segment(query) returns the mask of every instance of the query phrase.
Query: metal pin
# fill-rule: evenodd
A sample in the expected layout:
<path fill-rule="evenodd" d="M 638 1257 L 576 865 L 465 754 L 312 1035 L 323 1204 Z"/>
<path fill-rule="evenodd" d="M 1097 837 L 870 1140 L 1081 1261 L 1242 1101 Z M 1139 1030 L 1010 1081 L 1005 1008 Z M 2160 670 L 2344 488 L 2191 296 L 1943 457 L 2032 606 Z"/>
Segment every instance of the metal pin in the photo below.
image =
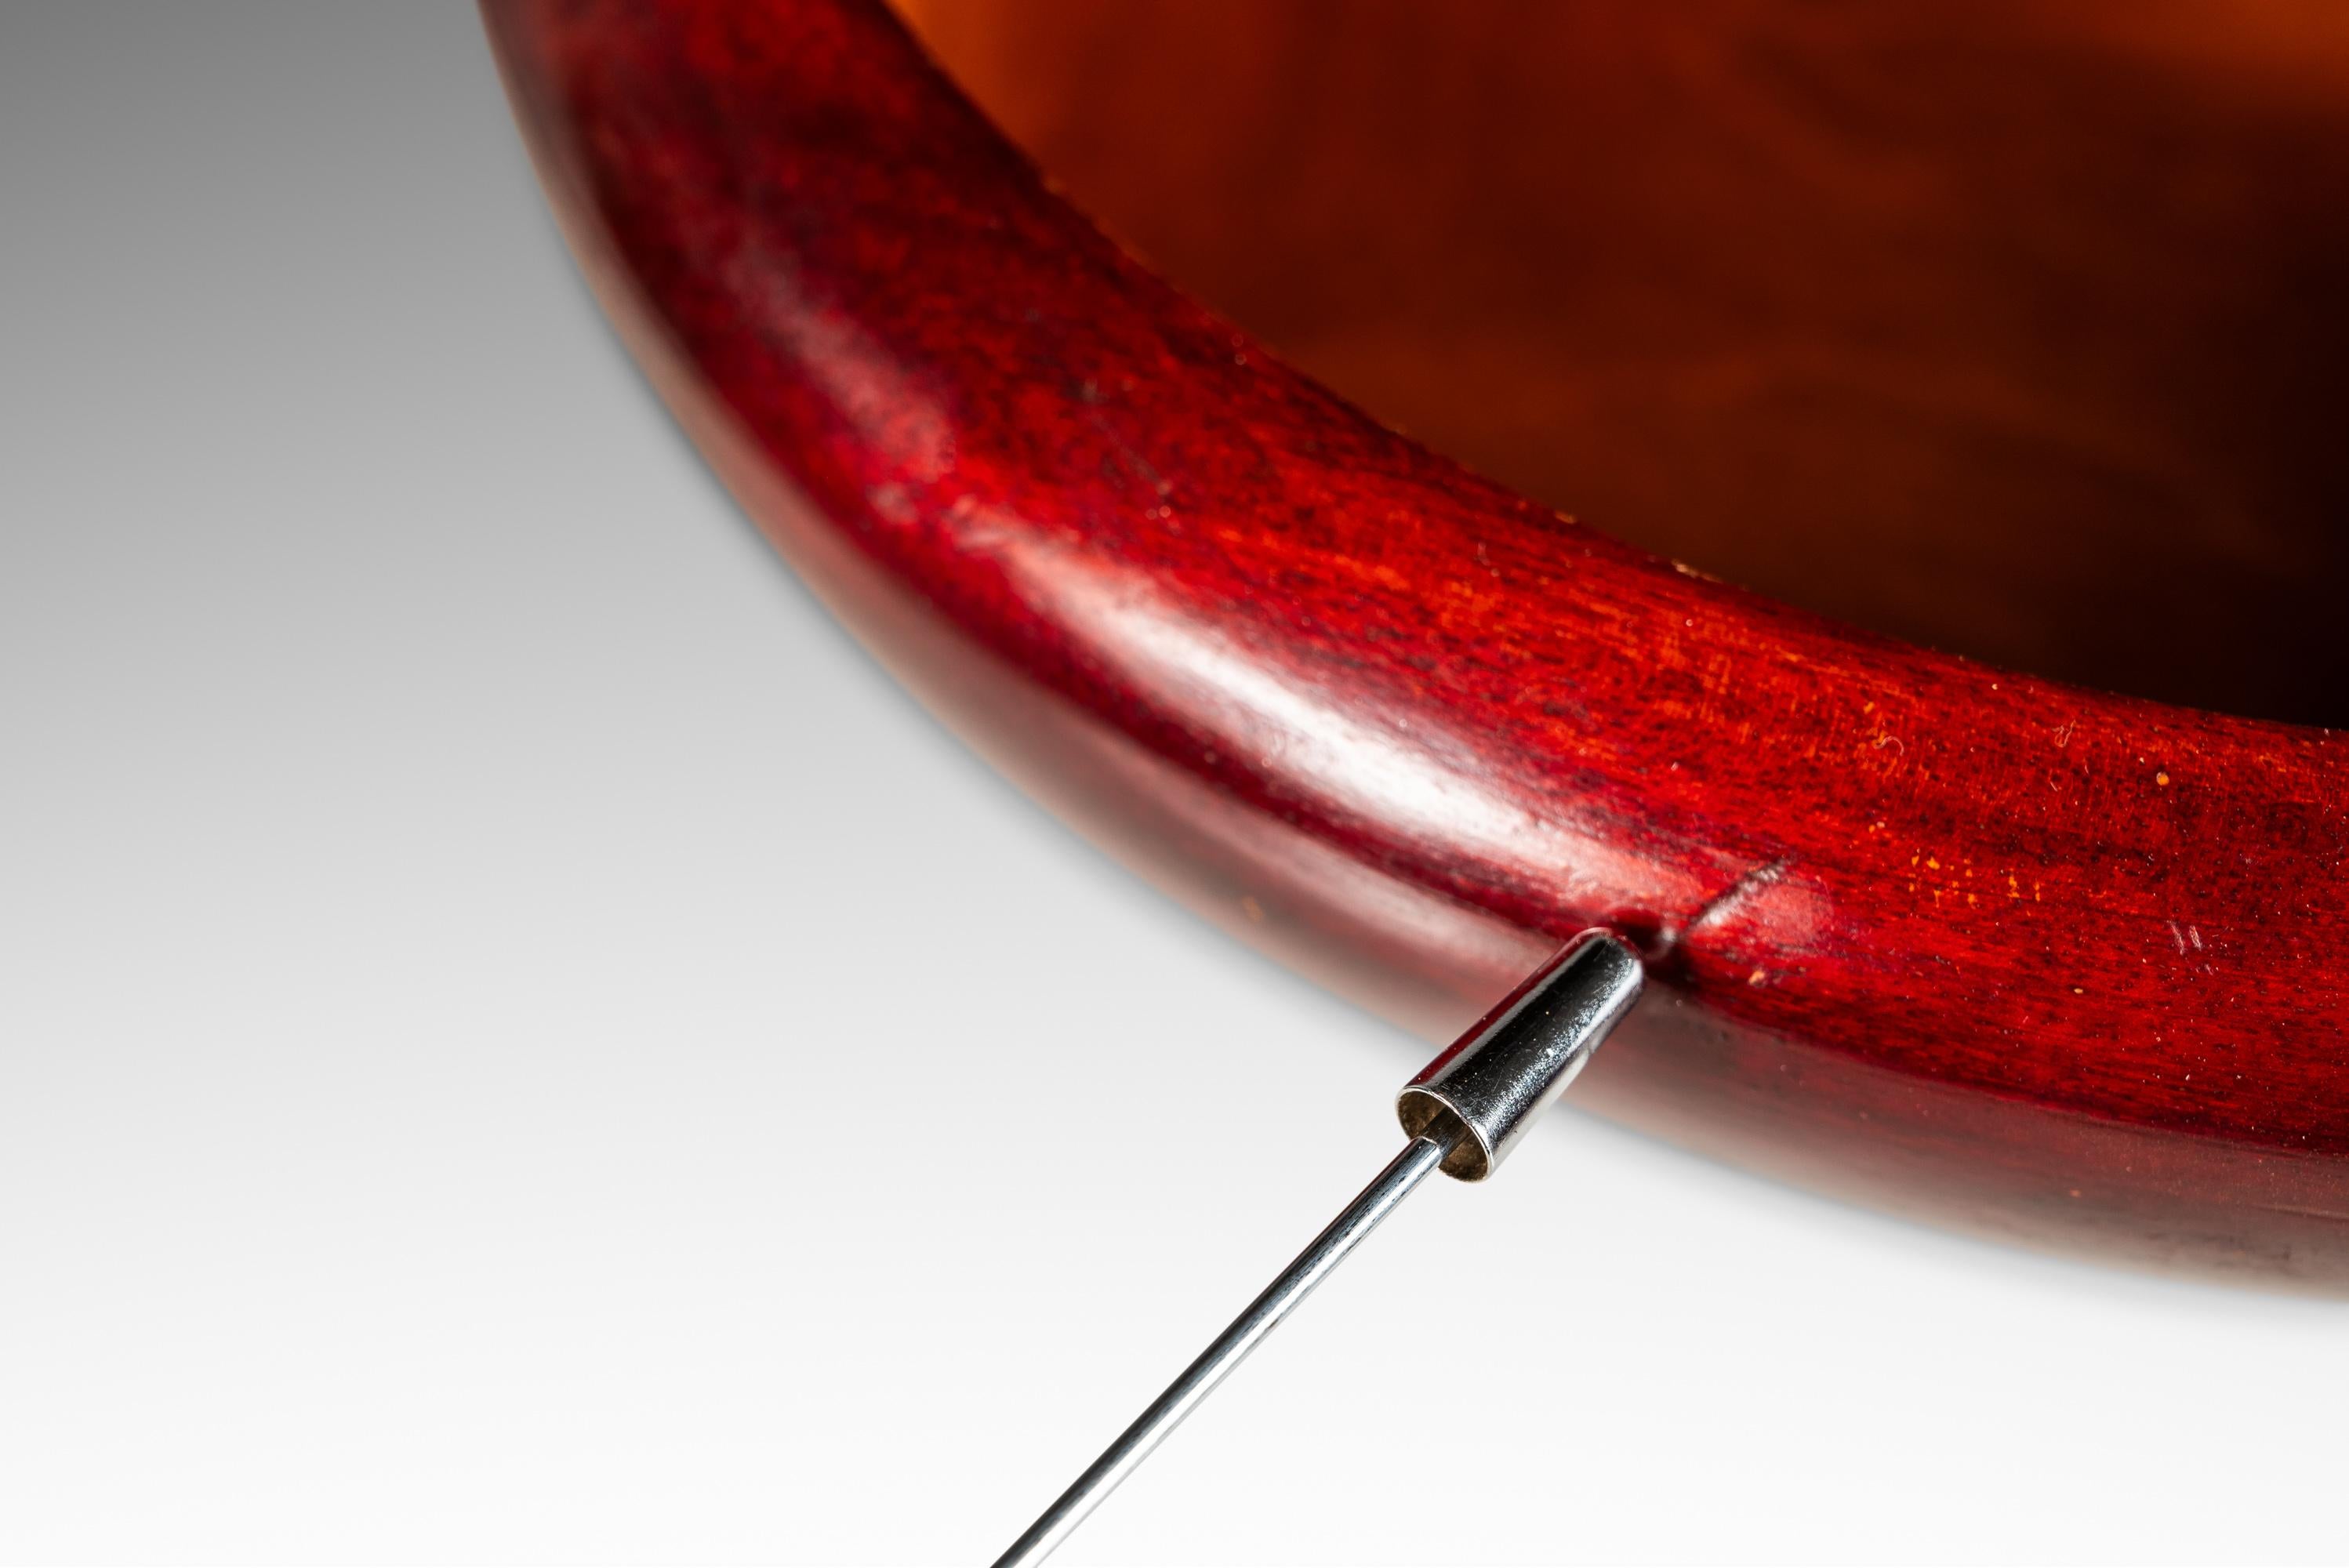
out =
<path fill-rule="evenodd" d="M 1488 1015 L 1413 1078 L 1397 1098 L 1397 1115 L 1410 1141 L 1381 1172 L 999 1559 L 994 1568 L 1023 1568 L 1041 1563 L 1432 1170 L 1470 1181 L 1488 1178 L 1539 1114 L 1556 1101 L 1636 998 L 1642 980 L 1638 958 L 1621 941 L 1592 930 L 1573 939 Z"/>

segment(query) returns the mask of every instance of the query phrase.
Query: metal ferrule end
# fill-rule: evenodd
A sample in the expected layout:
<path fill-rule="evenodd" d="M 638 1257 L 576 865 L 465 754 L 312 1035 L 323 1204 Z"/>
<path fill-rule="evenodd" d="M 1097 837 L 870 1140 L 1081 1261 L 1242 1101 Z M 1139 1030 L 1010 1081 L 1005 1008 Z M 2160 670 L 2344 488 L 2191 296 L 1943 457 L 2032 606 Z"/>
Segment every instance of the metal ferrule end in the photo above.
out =
<path fill-rule="evenodd" d="M 1411 1142 L 1370 1185 L 1030 1527 L 998 1562 L 996 1568 L 1031 1568 L 1040 1563 L 1433 1168 L 1470 1181 L 1485 1178 L 1542 1109 L 1561 1095 L 1602 1038 L 1630 1007 L 1642 984 L 1639 959 L 1626 944 L 1601 931 L 1578 935 L 1486 1017 L 1427 1067 L 1402 1091 L 1396 1109 Z"/>
<path fill-rule="evenodd" d="M 1574 937 L 1542 968 L 1421 1072 L 1399 1093 L 1396 1109 L 1405 1134 L 1450 1143 L 1440 1169 L 1459 1180 L 1480 1181 L 1490 1175 L 1541 1112 L 1560 1097 L 1600 1042 L 1637 999 L 1643 977 L 1639 959 L 1626 944 L 1603 931 L 1592 929 Z"/>

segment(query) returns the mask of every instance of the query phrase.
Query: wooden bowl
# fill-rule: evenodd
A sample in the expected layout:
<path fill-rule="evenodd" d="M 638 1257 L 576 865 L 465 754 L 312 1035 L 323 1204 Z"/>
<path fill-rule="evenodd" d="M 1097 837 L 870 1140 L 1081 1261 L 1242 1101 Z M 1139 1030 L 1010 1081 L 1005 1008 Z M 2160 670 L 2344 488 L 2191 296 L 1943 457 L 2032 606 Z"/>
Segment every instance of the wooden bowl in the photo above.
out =
<path fill-rule="evenodd" d="M 2331 622 L 2349 541 L 2342 529 L 2349 13 L 2109 4 L 1457 7 L 994 0 L 909 7 L 950 78 L 874 0 L 486 1 L 517 113 L 584 265 L 664 397 L 753 516 L 848 623 L 972 743 L 1120 854 L 1243 936 L 1433 1035 L 1457 1027 L 1566 934 L 1605 923 L 1642 945 L 1651 998 L 1584 1079 L 1588 1102 L 1630 1123 L 1774 1174 L 2015 1239 L 2333 1289 L 2349 1281 L 2349 766 L 2329 730 L 2349 651 Z"/>

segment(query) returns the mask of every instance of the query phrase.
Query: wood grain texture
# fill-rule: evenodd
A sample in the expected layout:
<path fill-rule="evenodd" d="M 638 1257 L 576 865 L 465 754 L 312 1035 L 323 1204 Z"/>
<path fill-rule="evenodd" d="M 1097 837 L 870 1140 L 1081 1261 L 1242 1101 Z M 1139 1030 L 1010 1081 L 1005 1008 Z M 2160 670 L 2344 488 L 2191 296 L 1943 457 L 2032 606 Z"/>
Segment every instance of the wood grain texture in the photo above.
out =
<path fill-rule="evenodd" d="M 2335 609 L 2349 586 L 2349 9 L 2327 0 L 2211 5 L 2204 0 L 1679 0 L 1663 6 L 1591 0 L 895 0 L 957 82 L 1097 221 L 1167 277 L 1371 413 L 1489 477 L 1622 538 L 1786 602 L 1910 641 L 2108 689 L 2259 717 L 2342 722 L 2349 658 Z"/>
<path fill-rule="evenodd" d="M 1578 1095 L 1612 1115 L 1774 1174 L 2013 1238 L 2334 1288 L 2349 1282 L 2348 772 L 2330 734 L 2097 694 L 1903 645 L 1730 588 L 1581 527 L 1383 428 L 1128 258 L 1050 190 L 877 7 L 862 0 L 487 0 L 486 15 L 524 131 L 582 262 L 664 397 L 760 524 L 861 636 L 977 746 L 1100 839 L 1248 938 L 1435 1035 L 1471 1018 L 1558 937 L 1605 923 L 1640 942 L 1657 984 Z"/>

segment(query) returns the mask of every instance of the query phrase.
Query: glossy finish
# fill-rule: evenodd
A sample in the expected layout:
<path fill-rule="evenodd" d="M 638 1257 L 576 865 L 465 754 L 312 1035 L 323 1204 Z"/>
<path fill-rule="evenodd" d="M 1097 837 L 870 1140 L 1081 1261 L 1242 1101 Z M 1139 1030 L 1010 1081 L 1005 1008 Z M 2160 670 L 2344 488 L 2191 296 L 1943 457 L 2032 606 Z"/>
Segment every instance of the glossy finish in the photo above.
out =
<path fill-rule="evenodd" d="M 1653 984 L 1579 1098 L 1632 1123 L 1779 1175 L 2006 1236 L 2333 1287 L 2349 1280 L 2349 771 L 2331 734 L 2102 695 L 1920 650 L 1744 593 L 1572 523 L 1385 430 L 1124 256 L 1044 184 L 877 7 L 859 0 L 489 0 L 491 31 L 555 208 L 610 311 L 669 405 L 762 529 L 902 677 L 1002 767 L 1147 872 L 1256 943 L 1441 1037 L 1455 1032 L 1568 934 L 1606 923 L 1639 944 Z"/>
<path fill-rule="evenodd" d="M 2337 723 L 2349 717 L 2349 647 L 2336 609 L 2349 587 L 2349 11 L 2333 0 L 1675 0 L 1669 5 L 1436 4 L 1413 0 L 898 0 L 949 73 L 1081 207 L 1174 282 L 1367 410 L 1482 473 L 1628 540 L 1838 620 L 2047 676 L 2253 717 Z"/>
<path fill-rule="evenodd" d="M 1464 1181 L 1485 1181 L 1587 1066 L 1597 1047 L 1630 1010 L 1643 985 L 1640 960 L 1628 945 L 1603 932 L 1588 932 L 1570 942 L 1470 1030 L 1413 1078 L 1397 1098 L 1397 1114 L 1406 1136 L 1438 1136 L 1450 1147 L 1444 1167 L 1447 1174 Z"/>

